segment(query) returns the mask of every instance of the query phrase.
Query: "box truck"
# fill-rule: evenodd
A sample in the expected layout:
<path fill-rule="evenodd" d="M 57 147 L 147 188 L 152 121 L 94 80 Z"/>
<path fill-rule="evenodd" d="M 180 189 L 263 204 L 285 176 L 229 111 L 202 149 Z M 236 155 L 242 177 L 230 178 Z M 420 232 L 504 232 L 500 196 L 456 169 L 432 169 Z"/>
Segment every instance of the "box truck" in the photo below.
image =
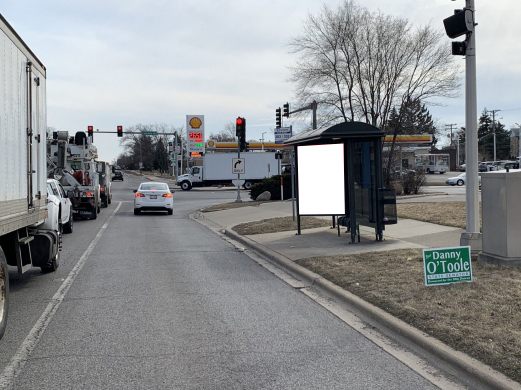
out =
<path fill-rule="evenodd" d="M 54 271 L 58 267 L 59 251 L 61 247 L 61 235 L 57 226 L 50 226 L 46 222 L 47 210 L 46 99 L 46 69 L 43 65 L 4 18 L 0 15 L 0 111 L 0 337 L 3 336 L 7 323 L 9 295 L 9 283 L 8 266 L 17 267 L 18 273 L 22 274 L 34 266 L 41 267 L 43 272 Z"/>
<path fill-rule="evenodd" d="M 185 190 L 189 190 L 195 186 L 227 185 L 231 185 L 233 180 L 238 178 L 237 174 L 232 173 L 232 166 L 234 159 L 238 158 L 237 153 L 208 153 L 203 156 L 203 166 L 193 166 L 187 174 L 178 176 L 175 183 Z M 278 161 L 275 157 L 275 152 L 247 152 L 240 155 L 241 159 L 244 159 L 244 174 L 240 174 L 240 179 L 244 181 L 243 188 L 250 189 L 252 184 L 258 182 L 272 174 L 278 173 Z"/>

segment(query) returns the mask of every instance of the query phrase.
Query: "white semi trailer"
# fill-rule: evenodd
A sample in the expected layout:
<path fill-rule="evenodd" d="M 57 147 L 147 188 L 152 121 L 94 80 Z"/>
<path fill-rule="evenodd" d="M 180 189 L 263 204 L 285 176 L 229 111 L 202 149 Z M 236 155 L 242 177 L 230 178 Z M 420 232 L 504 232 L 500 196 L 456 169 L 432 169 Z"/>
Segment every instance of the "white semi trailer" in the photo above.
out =
<path fill-rule="evenodd" d="M 232 181 L 238 178 L 237 174 L 232 174 L 232 163 L 237 157 L 237 153 L 208 153 L 203 156 L 203 166 L 193 166 L 188 174 L 178 176 L 175 183 L 185 190 L 189 190 L 195 186 L 225 185 L 232 184 Z M 240 174 L 240 179 L 245 181 L 243 185 L 244 189 L 250 189 L 252 184 L 256 183 L 269 176 L 278 173 L 278 161 L 275 157 L 275 152 L 247 152 L 241 154 L 241 159 L 244 159 L 244 174 Z"/>
<path fill-rule="evenodd" d="M 46 151 L 46 69 L 0 13 L 0 218 L 0 339 L 3 335 L 6 327 L 9 297 L 9 286 L 8 265 L 16 267 L 21 275 L 35 265 L 45 271 L 55 271 L 58 265 L 61 236 L 57 226 L 49 228 L 49 224 L 43 225 L 47 216 Z"/>

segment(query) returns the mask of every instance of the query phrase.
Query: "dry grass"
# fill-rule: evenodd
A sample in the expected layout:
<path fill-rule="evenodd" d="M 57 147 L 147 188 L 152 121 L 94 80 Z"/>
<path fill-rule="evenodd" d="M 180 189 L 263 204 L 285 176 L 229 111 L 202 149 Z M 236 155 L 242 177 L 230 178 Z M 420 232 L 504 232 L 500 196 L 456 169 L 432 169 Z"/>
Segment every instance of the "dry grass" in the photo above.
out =
<path fill-rule="evenodd" d="M 297 220 L 293 221 L 293 219 L 290 215 L 289 217 L 281 217 L 240 224 L 233 227 L 233 230 L 239 234 L 244 235 L 248 235 L 286 231 L 297 230 Z M 319 218 L 311 217 L 301 217 L 301 229 L 306 229 L 331 226 L 331 221 Z"/>
<path fill-rule="evenodd" d="M 328 280 L 355 294 L 421 330 L 426 332 L 456 349 L 468 354 L 502 372 L 517 381 L 521 381 L 521 269 L 488 266 L 480 263 L 473 263 L 473 282 L 444 286 L 428 287 L 424 286 L 423 266 L 421 249 L 406 249 L 383 252 L 376 252 L 353 255 L 329 256 L 298 260 L 297 263 L 319 274 Z"/>
<path fill-rule="evenodd" d="M 466 215 L 465 202 L 429 202 L 419 203 L 401 203 L 397 204 L 398 217 L 411 219 L 443 225 L 461 228 L 465 229 L 466 225 Z M 480 209 L 480 221 L 481 219 L 481 207 Z"/>
<path fill-rule="evenodd" d="M 203 212 L 209 212 L 226 210 L 230 209 L 234 209 L 243 207 L 258 206 L 261 204 L 269 202 L 270 201 L 248 201 L 246 202 L 232 202 L 215 205 L 207 207 L 201 210 Z"/>

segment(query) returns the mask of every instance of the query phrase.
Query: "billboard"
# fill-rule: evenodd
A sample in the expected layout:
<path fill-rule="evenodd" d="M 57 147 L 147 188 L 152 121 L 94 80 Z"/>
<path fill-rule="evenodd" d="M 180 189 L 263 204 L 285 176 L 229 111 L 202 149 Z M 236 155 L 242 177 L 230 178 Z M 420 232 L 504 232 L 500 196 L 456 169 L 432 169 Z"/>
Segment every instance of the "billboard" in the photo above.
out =
<path fill-rule="evenodd" d="M 328 145 L 315 145 L 297 146 L 298 193 L 299 211 L 299 215 L 344 215 L 346 212 L 345 208 L 344 155 L 344 144 L 330 144 Z"/>

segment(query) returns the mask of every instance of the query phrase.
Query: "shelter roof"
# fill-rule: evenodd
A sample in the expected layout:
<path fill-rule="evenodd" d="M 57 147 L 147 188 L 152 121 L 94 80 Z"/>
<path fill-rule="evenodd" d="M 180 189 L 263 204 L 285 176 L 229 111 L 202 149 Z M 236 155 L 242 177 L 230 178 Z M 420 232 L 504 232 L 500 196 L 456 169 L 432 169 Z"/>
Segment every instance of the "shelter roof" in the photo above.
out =
<path fill-rule="evenodd" d="M 363 122 L 344 122 L 331 126 L 299 133 L 293 136 L 284 142 L 285 145 L 318 144 L 325 144 L 342 142 L 342 140 L 357 138 L 380 138 L 385 136 L 385 132 L 374 126 Z"/>

